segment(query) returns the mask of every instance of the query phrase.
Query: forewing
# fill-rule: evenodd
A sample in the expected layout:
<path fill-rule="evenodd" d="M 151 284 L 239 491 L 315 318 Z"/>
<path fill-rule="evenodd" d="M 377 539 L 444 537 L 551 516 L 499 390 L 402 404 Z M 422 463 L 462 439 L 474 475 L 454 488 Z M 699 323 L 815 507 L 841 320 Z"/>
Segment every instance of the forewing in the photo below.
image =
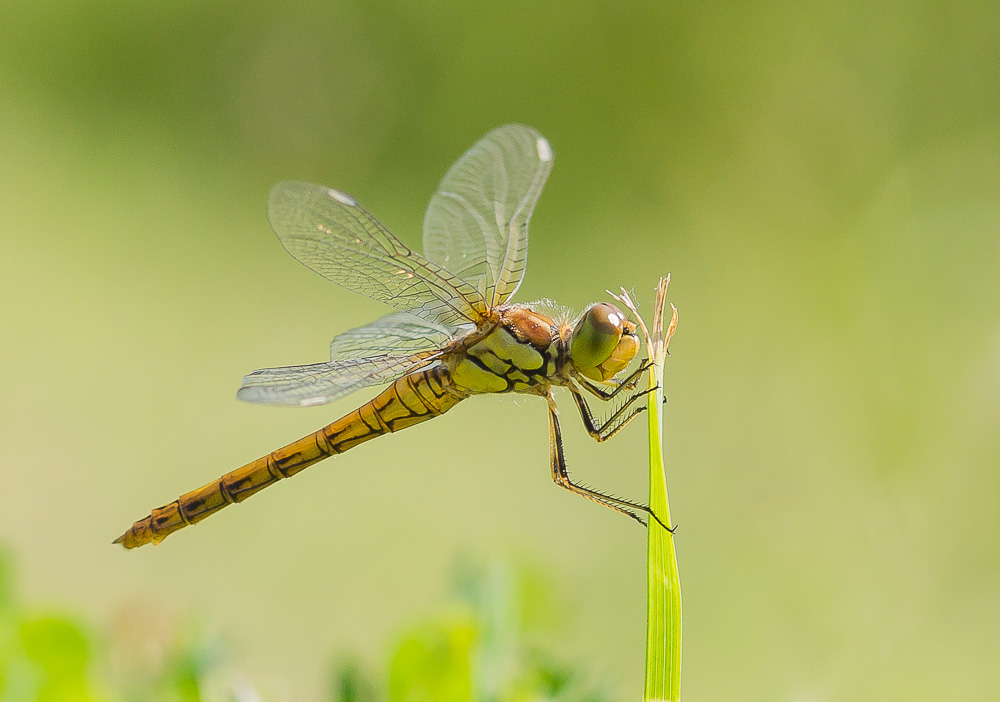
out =
<path fill-rule="evenodd" d="M 272 227 L 286 250 L 302 263 L 324 277 L 346 288 L 431 321 L 452 325 L 480 321 L 487 309 L 485 299 L 472 285 L 409 249 L 352 198 L 337 190 L 301 182 L 284 182 L 276 185 L 269 196 L 268 213 Z"/>
<path fill-rule="evenodd" d="M 356 328 L 337 336 L 331 344 L 331 361 L 323 363 L 257 370 L 244 377 L 237 399 L 260 404 L 313 406 L 334 401 L 360 388 L 388 383 L 435 360 L 453 338 L 462 334 L 464 330 L 426 321 L 410 313 L 394 313 L 365 326 Z"/>
<path fill-rule="evenodd" d="M 514 124 L 497 128 L 481 139 L 454 164 L 445 175 L 426 212 L 423 231 L 424 252 L 427 258 L 475 285 L 490 308 L 495 307 L 510 298 L 520 285 L 526 266 L 528 238 L 528 222 L 552 165 L 553 153 L 547 141 L 530 127 Z"/>

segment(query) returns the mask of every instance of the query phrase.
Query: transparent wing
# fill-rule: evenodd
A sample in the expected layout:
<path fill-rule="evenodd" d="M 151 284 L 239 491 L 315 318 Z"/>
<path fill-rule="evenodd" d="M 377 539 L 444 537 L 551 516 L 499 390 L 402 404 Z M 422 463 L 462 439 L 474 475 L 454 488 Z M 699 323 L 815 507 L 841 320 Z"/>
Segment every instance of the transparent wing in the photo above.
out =
<path fill-rule="evenodd" d="M 472 285 L 409 249 L 352 198 L 337 190 L 301 182 L 286 182 L 275 185 L 269 197 L 268 214 L 272 227 L 286 250 L 302 263 L 324 277 L 346 288 L 434 322 L 456 325 L 480 320 L 487 310 L 485 299 Z"/>
<path fill-rule="evenodd" d="M 553 153 L 547 141 L 532 128 L 515 124 L 497 128 L 481 139 L 450 168 L 430 202 L 425 216 L 423 232 L 424 251 L 427 258 L 475 285 L 490 308 L 505 302 L 519 287 L 525 271 L 528 239 L 528 222 L 552 165 Z"/>
<path fill-rule="evenodd" d="M 363 387 L 388 383 L 409 372 L 435 361 L 453 338 L 464 333 L 468 329 L 450 327 L 422 319 L 410 313 L 394 313 L 365 326 L 352 329 L 336 337 L 331 343 L 331 362 L 257 370 L 244 377 L 237 399 L 260 404 L 311 406 L 331 402 Z"/>
<path fill-rule="evenodd" d="M 409 313 L 404 312 L 387 315 L 370 324 L 349 330 L 335 337 L 330 346 L 331 361 L 335 361 L 371 355 L 376 352 L 406 355 L 423 351 L 443 348 L 453 339 L 473 329 L 472 325 L 465 327 L 455 327 L 427 321 Z"/>

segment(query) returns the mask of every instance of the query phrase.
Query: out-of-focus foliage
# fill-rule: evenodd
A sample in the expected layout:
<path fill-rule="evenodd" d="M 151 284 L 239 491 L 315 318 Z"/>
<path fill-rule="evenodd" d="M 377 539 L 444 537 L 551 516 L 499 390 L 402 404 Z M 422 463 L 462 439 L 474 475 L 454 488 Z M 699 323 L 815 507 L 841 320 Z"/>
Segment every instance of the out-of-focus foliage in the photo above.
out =
<path fill-rule="evenodd" d="M 534 571 L 526 568 L 513 569 L 499 563 L 483 566 L 463 561 L 456 580 L 456 602 L 447 610 L 406 630 L 389 654 L 387 680 L 383 686 L 375 675 L 365 673 L 353 658 L 342 664 L 335 677 L 332 702 L 371 702 L 385 698 L 393 702 L 599 702 L 610 698 L 596 686 L 594 676 L 560 662 L 538 645 L 535 637 L 552 623 L 545 613 L 553 608 L 555 595 L 544 586 Z"/>
<path fill-rule="evenodd" d="M 48 611 L 35 611 L 19 599 L 9 554 L 0 551 L 0 702 L 206 702 L 210 700 L 228 700 L 232 702 L 252 702 L 258 698 L 250 687 L 234 678 L 225 665 L 220 644 L 196 626 L 188 628 L 169 626 L 158 631 L 151 618 L 124 614 L 102 635 L 70 615 Z"/>
<path fill-rule="evenodd" d="M 88 702 L 95 699 L 94 688 L 88 677 L 92 654 L 92 642 L 87 632 L 74 619 L 52 614 L 33 614 L 25 611 L 19 606 L 9 555 L 0 551 L 0 700 L 8 702 Z"/>
<path fill-rule="evenodd" d="M 405 629 L 391 649 L 384 672 L 374 674 L 350 655 L 334 669 L 331 702 L 601 702 L 610 698 L 598 687 L 599 677 L 573 667 L 544 650 L 536 637 L 553 626 L 552 611 L 562 608 L 537 571 L 524 566 L 515 569 L 497 562 L 484 567 L 465 560 L 459 568 L 452 603 L 433 617 Z M 206 635 L 202 627 L 161 620 L 140 612 L 123 612 L 103 634 L 67 615 L 32 611 L 18 597 L 8 554 L 0 550 L 0 702 L 257 702 L 264 699 L 244 674 L 231 667 L 219 640 Z"/>

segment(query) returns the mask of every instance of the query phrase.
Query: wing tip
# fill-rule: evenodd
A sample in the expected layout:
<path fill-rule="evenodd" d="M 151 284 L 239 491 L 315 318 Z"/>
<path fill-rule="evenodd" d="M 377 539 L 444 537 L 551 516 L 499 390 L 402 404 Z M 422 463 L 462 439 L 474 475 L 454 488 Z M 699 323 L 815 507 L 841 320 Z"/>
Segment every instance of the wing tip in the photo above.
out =
<path fill-rule="evenodd" d="M 545 162 L 550 162 L 554 159 L 554 154 L 550 143 L 542 136 L 538 134 L 536 141 L 536 148 L 540 161 Z"/>
<path fill-rule="evenodd" d="M 332 188 L 327 188 L 327 195 L 332 199 L 348 207 L 357 207 L 358 205 L 357 201 L 352 197 L 342 191 Z"/>
<path fill-rule="evenodd" d="M 253 404 L 275 406 L 294 406 L 309 407 L 327 404 L 333 400 L 324 395 L 301 398 L 291 398 L 283 396 L 279 393 L 268 392 L 266 387 L 250 386 L 243 385 L 236 393 L 236 400 Z"/>
<path fill-rule="evenodd" d="M 301 399 L 297 402 L 299 406 L 304 407 L 316 406 L 326 404 L 331 401 L 325 396 L 318 396 L 314 397 Z"/>

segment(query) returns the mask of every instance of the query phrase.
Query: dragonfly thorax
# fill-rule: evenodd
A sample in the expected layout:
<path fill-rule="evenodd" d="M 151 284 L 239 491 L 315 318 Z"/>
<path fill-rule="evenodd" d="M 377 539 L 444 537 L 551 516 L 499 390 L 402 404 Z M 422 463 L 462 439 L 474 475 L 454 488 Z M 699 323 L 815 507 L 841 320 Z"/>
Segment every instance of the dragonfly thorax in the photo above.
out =
<path fill-rule="evenodd" d="M 517 392 L 535 392 L 540 387 L 549 384 L 560 369 L 561 343 L 558 326 L 549 318 L 526 307 L 515 305 L 499 309 L 498 322 L 449 360 L 451 380 L 458 390 L 471 394 Z"/>

